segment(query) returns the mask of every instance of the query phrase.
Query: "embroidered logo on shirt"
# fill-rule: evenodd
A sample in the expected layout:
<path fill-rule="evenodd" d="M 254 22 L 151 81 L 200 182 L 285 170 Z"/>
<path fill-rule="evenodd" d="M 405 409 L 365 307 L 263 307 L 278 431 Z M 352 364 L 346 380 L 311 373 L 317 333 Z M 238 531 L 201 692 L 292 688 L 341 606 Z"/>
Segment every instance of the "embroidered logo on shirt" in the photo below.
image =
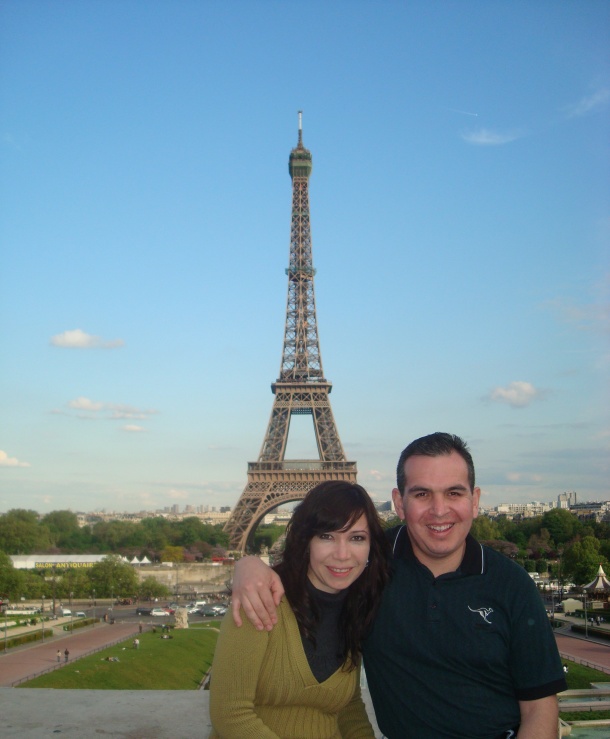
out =
<path fill-rule="evenodd" d="M 471 612 L 478 613 L 483 619 L 487 623 L 491 625 L 492 622 L 488 620 L 488 616 L 493 612 L 493 608 L 484 608 L 472 609 L 469 605 L 468 607 Z"/>

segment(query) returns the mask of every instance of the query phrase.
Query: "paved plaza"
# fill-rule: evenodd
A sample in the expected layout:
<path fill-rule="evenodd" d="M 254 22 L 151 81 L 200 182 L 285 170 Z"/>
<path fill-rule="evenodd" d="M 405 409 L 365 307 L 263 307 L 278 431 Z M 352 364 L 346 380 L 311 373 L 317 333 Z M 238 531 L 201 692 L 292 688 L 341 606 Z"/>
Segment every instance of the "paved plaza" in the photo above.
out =
<path fill-rule="evenodd" d="M 136 623 L 117 623 L 111 625 L 102 623 L 76 631 L 71 635 L 58 629 L 58 636 L 32 646 L 16 648 L 0 656 L 0 703 L 2 715 L 2 736 L 7 738 L 36 739 L 58 735 L 72 739 L 83 739 L 98 735 L 115 739 L 186 739 L 206 737 L 210 730 L 208 703 L 209 691 L 136 691 L 16 689 L 9 686 L 52 668 L 72 670 L 71 663 L 79 657 L 117 641 L 132 638 L 138 631 Z M 568 622 L 565 633 L 556 633 L 559 650 L 566 661 L 573 660 L 610 671 L 610 643 L 570 636 Z M 70 650 L 70 663 L 57 668 L 56 651 Z M 363 693 L 369 714 L 374 716 L 367 690 Z"/>

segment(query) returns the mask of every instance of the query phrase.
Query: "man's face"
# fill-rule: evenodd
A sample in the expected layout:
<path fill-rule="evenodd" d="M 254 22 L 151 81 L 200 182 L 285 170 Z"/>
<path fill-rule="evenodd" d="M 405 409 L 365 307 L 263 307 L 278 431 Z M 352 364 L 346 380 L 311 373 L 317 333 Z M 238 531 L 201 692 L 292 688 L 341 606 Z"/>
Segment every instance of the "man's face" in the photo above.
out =
<path fill-rule="evenodd" d="M 466 462 L 457 452 L 433 457 L 418 455 L 409 457 L 405 463 L 406 483 L 404 493 L 395 488 L 392 494 L 396 511 L 400 518 L 405 520 L 415 555 L 435 576 L 456 570 L 460 564 L 464 553 L 466 537 L 470 530 L 473 520 L 478 514 L 480 488 L 470 489 Z"/>

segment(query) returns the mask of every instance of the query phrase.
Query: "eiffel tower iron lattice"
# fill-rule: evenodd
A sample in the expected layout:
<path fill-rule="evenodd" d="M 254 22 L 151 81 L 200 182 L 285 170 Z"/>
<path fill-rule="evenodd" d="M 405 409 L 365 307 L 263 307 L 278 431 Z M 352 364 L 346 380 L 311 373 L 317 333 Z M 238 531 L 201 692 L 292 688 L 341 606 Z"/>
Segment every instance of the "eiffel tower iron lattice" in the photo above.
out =
<path fill-rule="evenodd" d="M 244 552 L 257 525 L 268 512 L 282 503 L 300 500 L 319 482 L 330 479 L 356 481 L 357 471 L 356 462 L 346 461 L 329 400 L 332 384 L 324 378 L 319 342 L 314 290 L 314 270 L 312 256 L 308 183 L 312 168 L 312 155 L 302 144 L 302 115 L 299 111 L 298 145 L 290 152 L 289 170 L 292 181 L 292 210 L 289 266 L 286 270 L 288 281 L 287 309 L 282 359 L 279 378 L 271 387 L 275 397 L 265 437 L 257 462 L 248 463 L 247 484 L 224 530 L 229 533 L 230 548 Z M 285 456 L 292 415 L 312 415 L 319 458 L 315 460 L 286 460 Z"/>

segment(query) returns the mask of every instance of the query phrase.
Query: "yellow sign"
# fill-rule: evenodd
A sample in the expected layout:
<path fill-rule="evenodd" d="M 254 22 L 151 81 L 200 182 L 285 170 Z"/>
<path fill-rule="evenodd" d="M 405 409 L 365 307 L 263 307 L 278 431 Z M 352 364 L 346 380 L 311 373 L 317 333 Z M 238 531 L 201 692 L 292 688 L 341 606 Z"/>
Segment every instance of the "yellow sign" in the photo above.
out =
<path fill-rule="evenodd" d="M 45 562 L 38 562 L 34 564 L 36 569 L 56 569 L 79 568 L 84 568 L 93 567 L 94 563 L 90 562 L 63 562 L 59 563 Z"/>

